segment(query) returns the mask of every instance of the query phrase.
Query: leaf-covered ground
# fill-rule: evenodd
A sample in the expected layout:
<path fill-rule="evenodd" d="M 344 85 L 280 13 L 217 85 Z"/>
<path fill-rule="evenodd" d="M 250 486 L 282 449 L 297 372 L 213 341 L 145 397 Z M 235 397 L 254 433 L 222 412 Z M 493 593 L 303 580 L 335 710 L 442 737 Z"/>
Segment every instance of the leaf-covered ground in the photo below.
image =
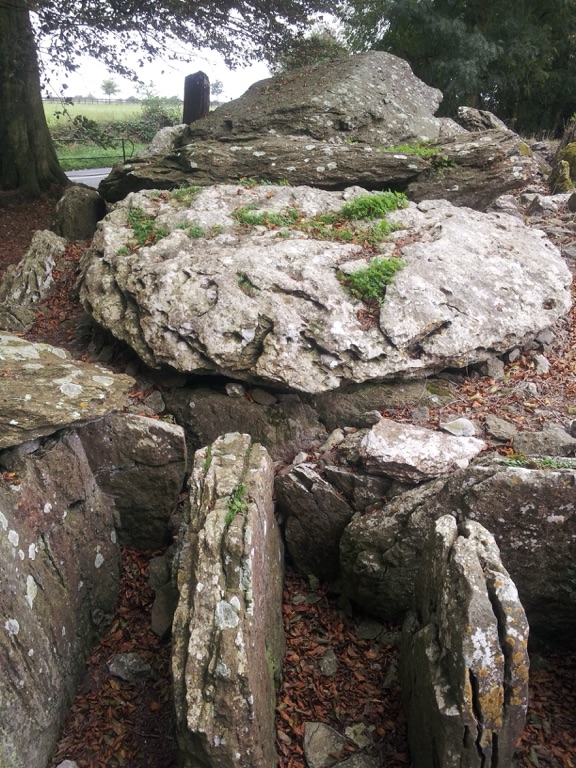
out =
<path fill-rule="evenodd" d="M 322 721 L 343 732 L 348 725 L 363 722 L 370 736 L 367 748 L 381 755 L 386 768 L 410 766 L 398 683 L 395 677 L 397 650 L 392 642 L 395 626 L 370 634 L 362 620 L 341 611 L 334 596 L 323 587 L 312 589 L 299 575 L 287 573 L 283 608 L 287 642 L 284 681 L 278 697 L 277 725 L 279 768 L 304 768 L 302 741 L 304 721 Z M 124 549 L 121 595 L 114 622 L 89 660 L 87 671 L 65 724 L 54 757 L 48 768 L 52 768 L 65 758 L 75 759 L 80 768 L 176 768 L 176 758 L 169 676 L 170 643 L 158 641 L 149 628 L 153 595 L 146 578 L 149 554 Z M 515 423 L 520 430 L 541 428 L 548 423 L 565 423 L 576 417 L 576 312 L 557 328 L 555 341 L 545 354 L 551 366 L 548 373 L 539 372 L 533 357 L 525 354 L 506 366 L 506 380 L 499 381 L 478 375 L 447 377 L 454 396 L 451 403 L 426 414 L 425 423 L 432 428 L 454 416 L 468 416 L 483 430 L 485 417 L 489 412 Z M 530 679 L 530 707 L 526 727 L 518 745 L 518 765 L 522 768 L 576 768 L 576 654 L 533 657 Z M 70 245 L 62 262 L 61 280 L 56 294 L 38 308 L 38 320 L 29 338 L 67 347 L 77 357 L 89 357 L 77 329 L 83 312 L 69 299 L 82 246 Z M 8 264 L 16 264 L 25 253 L 34 229 L 48 228 L 53 216 L 53 202 L 42 201 L 0 210 L 0 279 Z M 152 666 L 155 676 L 145 683 L 125 683 L 109 674 L 107 664 L 116 653 L 135 650 Z M 412 420 L 412 413 L 398 408 L 385 414 L 399 420 Z M 321 664 L 330 651 L 334 673 L 326 675 Z M 358 749 L 350 741 L 341 758 Z"/>

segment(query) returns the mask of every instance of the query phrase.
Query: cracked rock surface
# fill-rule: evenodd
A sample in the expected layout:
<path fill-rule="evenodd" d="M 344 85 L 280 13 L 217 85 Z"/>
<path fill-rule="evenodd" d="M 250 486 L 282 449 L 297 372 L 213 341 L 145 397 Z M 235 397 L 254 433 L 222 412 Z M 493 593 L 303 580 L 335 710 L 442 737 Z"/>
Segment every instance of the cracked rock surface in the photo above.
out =
<path fill-rule="evenodd" d="M 351 598 L 369 613 L 382 620 L 401 619 L 412 604 L 417 575 L 423 552 L 436 520 L 448 513 L 459 521 L 474 521 L 483 525 L 494 535 L 507 569 L 516 585 L 531 627 L 531 639 L 554 648 L 571 642 L 576 626 L 575 597 L 573 588 L 576 533 L 575 496 L 576 472 L 570 469 L 537 469 L 492 465 L 488 466 L 472 466 L 400 494 L 382 508 L 353 520 L 343 534 L 340 551 L 343 579 Z"/>
<path fill-rule="evenodd" d="M 407 713 L 410 751 L 415 768 L 429 768 L 439 765 L 443 768 L 509 768 L 514 753 L 516 741 L 522 732 L 528 703 L 528 624 L 513 581 L 503 566 L 493 536 L 480 524 L 468 520 L 459 527 L 453 516 L 447 515 L 437 520 L 426 547 L 416 591 L 416 611 L 409 615 L 404 625 L 401 660 L 403 696 Z"/>
<path fill-rule="evenodd" d="M 344 202 L 366 192 L 356 187 L 337 193 L 302 187 L 224 186 L 203 188 L 185 204 L 173 193 L 146 192 L 128 195 L 101 224 L 85 260 L 81 293 L 83 304 L 99 323 L 130 345 L 149 366 L 169 365 L 182 372 L 213 374 L 315 394 L 358 383 L 424 375 L 449 367 L 461 367 L 521 345 L 568 311 L 570 274 L 558 252 L 541 233 L 504 214 L 483 214 L 442 201 L 426 201 L 389 215 L 399 230 L 380 249 L 403 260 L 404 268 L 394 276 L 379 314 L 366 324 L 366 305 L 349 294 L 338 279 L 339 270 L 353 271 L 364 267 L 374 254 L 359 244 L 316 239 L 297 227 L 241 226 L 233 215 L 236 208 L 254 206 L 254 211 L 284 212 L 298 208 L 307 219 L 319 213 L 339 211 Z M 137 247 L 128 217 L 132 210 L 143 211 L 166 236 Z M 189 227 L 200 227 L 205 236 L 189 236 Z"/>

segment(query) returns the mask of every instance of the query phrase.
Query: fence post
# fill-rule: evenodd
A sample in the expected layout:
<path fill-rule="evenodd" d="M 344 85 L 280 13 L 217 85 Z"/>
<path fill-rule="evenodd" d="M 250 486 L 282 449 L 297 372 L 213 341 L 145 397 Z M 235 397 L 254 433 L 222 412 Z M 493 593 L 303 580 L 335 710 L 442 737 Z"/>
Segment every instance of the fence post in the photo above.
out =
<path fill-rule="evenodd" d="M 200 71 L 187 77 L 186 75 L 184 89 L 183 122 L 188 124 L 203 117 L 209 113 L 210 105 L 210 82 L 208 77 L 204 72 Z"/>

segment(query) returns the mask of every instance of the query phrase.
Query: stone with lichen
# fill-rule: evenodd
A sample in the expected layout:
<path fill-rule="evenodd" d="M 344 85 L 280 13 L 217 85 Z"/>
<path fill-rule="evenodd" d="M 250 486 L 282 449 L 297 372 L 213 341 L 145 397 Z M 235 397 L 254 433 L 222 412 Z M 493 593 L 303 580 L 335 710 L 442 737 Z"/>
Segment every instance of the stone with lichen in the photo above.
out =
<path fill-rule="evenodd" d="M 523 731 L 528 701 L 528 624 L 515 586 L 503 565 L 493 536 L 478 523 L 467 521 L 459 527 L 453 516 L 447 515 L 437 520 L 425 550 L 416 591 L 416 608 L 404 624 L 401 657 L 402 690 L 407 714 L 410 751 L 415 768 L 480 768 L 488 764 L 494 768 L 509 768 L 518 738 Z"/>

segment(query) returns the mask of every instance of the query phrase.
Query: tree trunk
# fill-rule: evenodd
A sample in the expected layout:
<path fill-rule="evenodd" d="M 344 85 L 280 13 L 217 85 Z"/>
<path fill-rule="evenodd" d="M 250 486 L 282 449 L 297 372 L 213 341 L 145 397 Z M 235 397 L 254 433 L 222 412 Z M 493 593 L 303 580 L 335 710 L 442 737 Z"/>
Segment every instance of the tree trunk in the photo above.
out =
<path fill-rule="evenodd" d="M 68 181 L 58 162 L 45 117 L 41 96 L 39 68 L 35 41 L 26 0 L 11 0 L 0 5 L 0 191 L 13 191 L 16 198 L 31 198 L 38 197 L 54 188 L 66 185 Z"/>

